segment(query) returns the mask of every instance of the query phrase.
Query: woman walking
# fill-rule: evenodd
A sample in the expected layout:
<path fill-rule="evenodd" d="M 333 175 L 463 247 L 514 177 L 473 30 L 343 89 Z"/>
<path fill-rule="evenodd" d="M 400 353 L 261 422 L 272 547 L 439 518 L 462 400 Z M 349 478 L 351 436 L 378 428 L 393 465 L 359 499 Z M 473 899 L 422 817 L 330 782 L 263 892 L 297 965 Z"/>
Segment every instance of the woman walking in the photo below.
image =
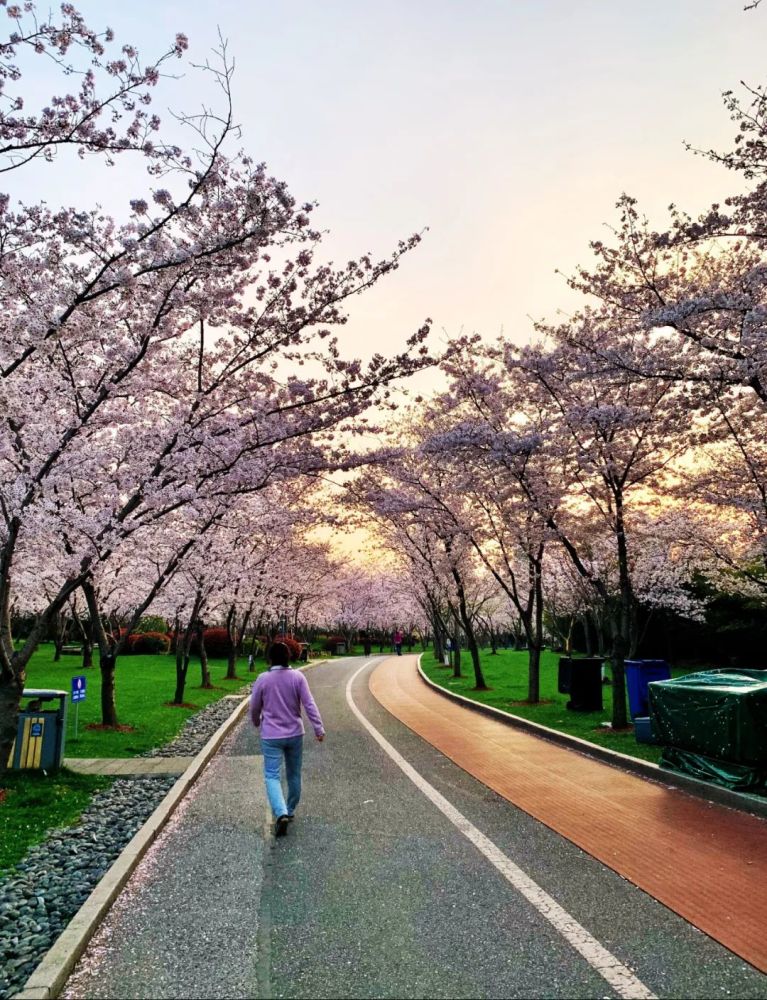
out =
<path fill-rule="evenodd" d="M 325 735 L 321 717 L 303 673 L 289 668 L 289 651 L 286 643 L 276 642 L 270 646 L 267 656 L 269 670 L 259 676 L 253 686 L 250 701 L 250 717 L 254 725 L 260 728 L 266 790 L 275 821 L 275 836 L 280 837 L 286 834 L 300 799 L 301 789 L 301 774 L 304 728 L 301 711 L 303 707 L 313 727 L 317 741 L 322 742 Z M 287 804 L 281 787 L 280 772 L 284 756 L 288 789 Z"/>

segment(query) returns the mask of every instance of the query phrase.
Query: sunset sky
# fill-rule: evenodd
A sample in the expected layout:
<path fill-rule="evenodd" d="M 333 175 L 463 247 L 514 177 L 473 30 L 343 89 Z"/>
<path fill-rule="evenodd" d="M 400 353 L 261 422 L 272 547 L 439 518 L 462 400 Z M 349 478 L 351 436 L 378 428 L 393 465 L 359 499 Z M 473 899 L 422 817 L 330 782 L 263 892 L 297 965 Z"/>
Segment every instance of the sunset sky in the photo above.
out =
<path fill-rule="evenodd" d="M 383 256 L 403 236 L 429 227 L 423 243 L 395 275 L 356 303 L 343 342 L 356 353 L 395 349 L 428 314 L 448 334 L 476 331 L 491 339 L 502 331 L 520 342 L 530 336 L 532 318 L 551 317 L 574 301 L 555 269 L 566 271 L 588 258 L 587 240 L 603 236 L 622 190 L 636 195 L 654 222 L 660 224 L 671 200 L 695 211 L 727 195 L 734 178 L 684 149 L 683 142 L 723 148 L 732 132 L 719 96 L 724 89 L 763 79 L 767 8 L 744 14 L 742 0 L 427 0 L 389 0 L 385 3 L 243 0 L 135 0 L 130 4 L 85 0 L 79 5 L 93 25 L 111 24 L 120 40 L 136 43 L 148 58 L 181 30 L 191 38 L 191 58 L 202 61 L 221 30 L 236 61 L 235 112 L 243 128 L 242 146 L 287 181 L 298 199 L 319 201 L 315 223 L 330 230 L 329 253 L 340 262 L 368 250 Z M 192 73 L 163 87 L 155 107 L 192 110 L 215 97 L 211 85 Z M 118 213 L 146 184 L 134 167 L 120 167 L 120 182 L 94 186 L 95 195 Z M 67 176 L 64 165 L 54 167 L 59 183 Z"/>

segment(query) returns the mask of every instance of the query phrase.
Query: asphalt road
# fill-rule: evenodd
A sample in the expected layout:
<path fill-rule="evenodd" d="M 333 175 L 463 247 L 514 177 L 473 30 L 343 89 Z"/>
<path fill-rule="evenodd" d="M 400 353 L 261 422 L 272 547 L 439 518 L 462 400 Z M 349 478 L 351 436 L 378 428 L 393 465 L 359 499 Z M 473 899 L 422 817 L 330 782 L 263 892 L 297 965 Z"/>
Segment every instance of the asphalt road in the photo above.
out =
<path fill-rule="evenodd" d="M 615 997 L 612 987 L 506 879 L 381 749 L 346 704 L 346 683 L 365 661 L 351 658 L 313 667 L 307 675 L 329 734 L 321 745 L 307 734 L 304 761 L 304 793 L 296 821 L 285 839 L 264 838 L 266 815 L 256 734 L 244 724 L 208 768 L 181 813 L 153 850 L 97 935 L 63 995 L 67 997 L 395 998 L 530 997 Z M 767 978 L 608 869 L 482 785 L 393 718 L 369 695 L 365 670 L 354 683 L 352 696 L 361 712 L 417 772 L 558 903 L 657 997 L 767 997 Z"/>

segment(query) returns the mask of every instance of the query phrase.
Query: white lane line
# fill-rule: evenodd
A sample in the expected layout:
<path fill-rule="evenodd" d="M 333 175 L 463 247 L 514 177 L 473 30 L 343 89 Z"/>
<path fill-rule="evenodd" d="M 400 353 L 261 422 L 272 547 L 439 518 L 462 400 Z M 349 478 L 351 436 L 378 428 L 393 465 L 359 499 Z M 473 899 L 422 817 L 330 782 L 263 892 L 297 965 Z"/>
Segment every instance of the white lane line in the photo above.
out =
<path fill-rule="evenodd" d="M 352 697 L 352 685 L 361 672 L 371 665 L 368 661 L 351 676 L 346 687 L 346 700 L 353 713 L 381 747 L 419 789 L 535 908 L 610 985 L 620 997 L 630 1000 L 656 1000 L 655 996 L 633 973 L 605 948 L 596 939 L 520 868 L 515 864 L 490 840 L 480 831 L 418 772 L 412 767 L 359 710 Z"/>

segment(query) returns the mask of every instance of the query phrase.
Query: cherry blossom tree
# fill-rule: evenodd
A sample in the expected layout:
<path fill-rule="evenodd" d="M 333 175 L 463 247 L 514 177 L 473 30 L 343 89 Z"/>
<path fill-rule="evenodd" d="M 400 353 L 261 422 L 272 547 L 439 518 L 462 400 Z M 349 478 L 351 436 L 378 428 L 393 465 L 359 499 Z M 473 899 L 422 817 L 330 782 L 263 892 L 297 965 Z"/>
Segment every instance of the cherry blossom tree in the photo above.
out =
<path fill-rule="evenodd" d="M 533 348 L 507 351 L 507 364 L 520 367 L 530 380 L 530 390 L 552 404 L 558 417 L 542 447 L 549 453 L 559 481 L 567 484 L 567 494 L 557 512 L 544 511 L 546 522 L 584 580 L 594 589 L 606 610 L 610 629 L 613 682 L 613 727 L 622 729 L 627 723 L 623 661 L 629 655 L 636 605 L 636 592 L 632 574 L 631 521 L 637 500 L 654 488 L 662 490 L 665 474 L 687 447 L 685 432 L 691 421 L 691 409 L 683 388 L 670 379 L 636 380 L 622 370 L 594 363 L 595 353 L 576 351 L 566 342 L 549 351 Z M 581 528 L 588 518 L 600 523 L 602 537 L 608 543 L 617 568 L 618 595 L 611 594 Z M 594 322 L 588 336 L 605 341 L 612 331 Z M 632 347 L 640 360 L 651 350 L 647 342 L 637 339 Z"/>
<path fill-rule="evenodd" d="M 544 640 L 543 623 L 544 596 L 543 567 L 550 522 L 559 505 L 563 488 L 539 443 L 550 433 L 554 419 L 549 404 L 527 393 L 526 377 L 516 368 L 500 368 L 498 350 L 481 351 L 471 342 L 459 345 L 445 366 L 452 379 L 451 388 L 423 410 L 421 452 L 449 470 L 448 486 L 432 490 L 433 499 L 472 546 L 480 560 L 515 609 L 525 635 L 528 652 L 528 700 L 533 704 L 540 698 L 540 658 Z"/>
<path fill-rule="evenodd" d="M 471 546 L 450 515 L 436 499 L 441 489 L 449 489 L 449 471 L 432 464 L 427 470 L 427 463 L 415 451 L 403 449 L 381 452 L 377 457 L 380 468 L 368 471 L 354 490 L 355 500 L 364 504 L 388 539 L 389 548 L 408 560 L 432 590 L 443 589 L 455 626 L 452 637 L 457 647 L 460 629 L 465 634 L 478 691 L 486 688 L 476 635 L 477 617 L 485 598 Z"/>
<path fill-rule="evenodd" d="M 320 234 L 309 227 L 312 204 L 298 205 L 283 185 L 247 156 L 227 152 L 235 128 L 231 114 L 231 67 L 226 58 L 208 67 L 222 94 L 223 112 L 181 117 L 196 154 L 145 136 L 160 127 L 139 108 L 160 75 L 155 66 L 143 71 L 131 47 L 116 60 L 97 65 L 79 97 L 65 95 L 51 103 L 57 114 L 19 119 L 20 95 L 2 120 L 10 178 L 34 155 L 44 159 L 71 143 L 106 160 L 124 148 L 146 155 L 151 178 L 163 173 L 166 184 L 132 200 L 127 221 L 117 222 L 99 209 L 17 205 L 11 194 L 0 201 L 1 389 L 4 415 L 0 435 L 0 755 L 14 737 L 16 711 L 30 657 L 49 622 L 81 586 L 88 590 L 95 572 L 128 542 L 190 504 L 206 532 L 236 499 L 264 489 L 269 483 L 343 465 L 349 459 L 333 432 L 362 430 L 361 413 L 385 394 L 388 383 L 431 363 L 423 343 L 428 324 L 418 329 L 401 355 L 388 359 L 377 355 L 368 363 L 343 359 L 328 329 L 345 321 L 344 303 L 396 268 L 418 237 L 402 242 L 391 256 L 375 263 L 369 254 L 340 268 L 319 261 Z M 55 541 L 60 576 L 26 643 L 15 649 L 9 626 L 24 540 L 41 531 Z M 99 60 L 111 37 L 91 33 L 72 6 L 65 4 L 63 26 L 36 22 L 33 4 L 9 8 L 14 27 L 4 53 L 10 61 L 20 46 L 89 52 Z M 156 597 L 195 542 L 186 538 L 169 556 L 134 611 L 139 616 Z M 99 69 L 116 84 L 100 98 L 95 96 Z M 97 119 L 110 108 L 115 117 L 108 129 L 99 129 Z M 101 635 L 103 671 L 114 653 Z M 182 55 L 187 43 L 180 35 L 168 55 Z M 23 77 L 11 66 L 6 75 L 15 82 Z M 300 365 L 310 366 L 316 374 L 305 378 Z M 25 14 L 31 26 L 18 27 Z"/>
<path fill-rule="evenodd" d="M 767 561 L 764 530 L 766 485 L 763 426 L 767 410 L 767 355 L 764 236 L 767 219 L 767 164 L 765 134 L 767 127 L 767 94 L 764 87 L 744 85 L 740 95 L 729 90 L 724 96 L 725 106 L 737 130 L 730 150 L 695 150 L 730 171 L 731 194 L 696 216 L 672 205 L 669 223 L 658 231 L 642 216 L 635 200 L 624 195 L 618 204 L 619 218 L 610 240 L 593 242 L 594 261 L 571 277 L 571 285 L 585 294 L 591 304 L 557 331 L 579 349 L 594 353 L 602 363 L 648 381 L 675 379 L 687 386 L 688 403 L 700 412 L 696 441 L 698 463 L 690 463 L 689 494 L 716 507 L 727 538 L 731 527 L 747 517 L 755 543 L 743 562 L 744 579 L 762 577 Z M 591 316 L 615 332 L 603 340 L 590 336 Z M 646 340 L 653 348 L 640 357 L 629 349 L 637 338 Z M 726 565 L 732 568 L 734 548 L 723 544 L 719 549 Z"/>

